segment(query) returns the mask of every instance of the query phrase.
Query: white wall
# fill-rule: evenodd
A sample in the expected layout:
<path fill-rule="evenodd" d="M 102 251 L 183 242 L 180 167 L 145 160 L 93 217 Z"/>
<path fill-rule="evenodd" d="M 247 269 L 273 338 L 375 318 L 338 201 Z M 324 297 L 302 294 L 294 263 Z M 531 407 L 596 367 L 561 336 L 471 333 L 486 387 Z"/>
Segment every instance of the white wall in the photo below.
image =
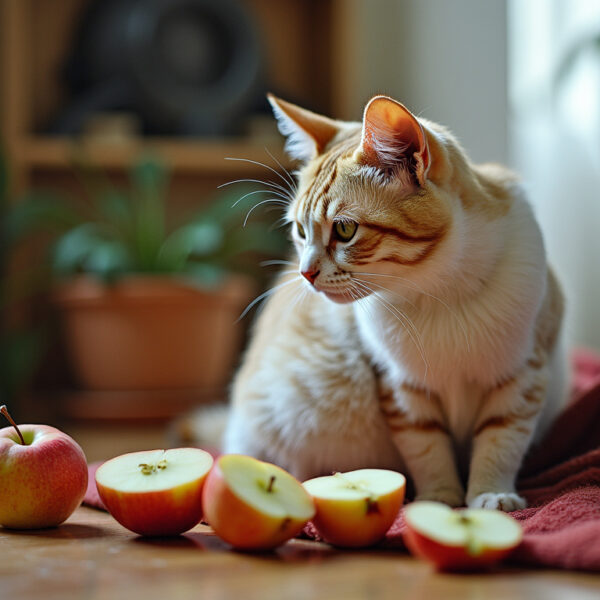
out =
<path fill-rule="evenodd" d="M 355 69 L 342 83 L 340 94 L 345 97 L 338 103 L 344 107 L 342 117 L 355 119 L 359 117 L 365 102 L 375 93 L 387 93 L 403 103 L 415 113 L 447 126 L 457 135 L 474 161 L 508 161 L 507 118 L 507 75 L 506 2 L 502 0 L 341 0 L 339 11 L 346 7 L 346 26 L 351 30 L 344 45 L 346 52 L 350 52 Z"/>
<path fill-rule="evenodd" d="M 600 348 L 600 52 L 583 52 L 572 65 L 570 75 L 557 83 L 558 69 L 568 51 L 590 36 L 600 34 L 600 3 L 587 0 L 511 0 L 509 16 L 510 47 L 511 153 L 516 166 L 529 187 L 529 194 L 545 235 L 550 261 L 558 272 L 567 296 L 567 335 L 571 344 Z"/>

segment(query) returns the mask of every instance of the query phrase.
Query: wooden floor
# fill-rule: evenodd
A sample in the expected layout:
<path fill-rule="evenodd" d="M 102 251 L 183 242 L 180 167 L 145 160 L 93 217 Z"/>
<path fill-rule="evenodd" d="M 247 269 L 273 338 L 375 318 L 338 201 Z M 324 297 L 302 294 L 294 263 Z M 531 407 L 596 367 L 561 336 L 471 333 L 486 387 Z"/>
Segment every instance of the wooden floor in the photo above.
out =
<path fill-rule="evenodd" d="M 143 539 L 125 530 L 106 513 L 82 507 L 61 527 L 46 531 L 16 532 L 0 529 L 0 599 L 88 600 L 154 600 L 200 599 L 205 600 L 369 599 L 450 600 L 454 599 L 483 600 L 598 600 L 600 596 L 600 576 L 568 572 L 506 568 L 488 574 L 472 575 L 437 574 L 426 564 L 401 553 L 380 551 L 343 552 L 315 542 L 293 540 L 272 553 L 254 555 L 235 552 L 217 538 L 208 527 L 199 526 L 179 538 L 159 541 Z M 63 428 L 83 446 L 89 461 L 104 459 L 129 451 L 165 447 L 169 445 L 164 426 L 96 426 L 68 426 Z"/>
<path fill-rule="evenodd" d="M 254 555 L 235 552 L 217 538 L 208 527 L 199 526 L 179 538 L 158 541 L 139 538 L 122 528 L 106 513 L 82 507 L 61 527 L 45 531 L 19 532 L 0 530 L 0 598 L 20 600 L 122 599 L 173 600 L 198 598 L 203 600 L 366 599 L 389 599 L 433 600 L 438 599 L 501 600 L 597 600 L 600 596 L 600 577 L 595 575 L 549 571 L 525 571 L 508 568 L 490 574 L 466 575 L 435 574 L 426 564 L 402 554 L 378 551 L 343 552 L 315 542 L 293 540 L 272 553 Z"/>

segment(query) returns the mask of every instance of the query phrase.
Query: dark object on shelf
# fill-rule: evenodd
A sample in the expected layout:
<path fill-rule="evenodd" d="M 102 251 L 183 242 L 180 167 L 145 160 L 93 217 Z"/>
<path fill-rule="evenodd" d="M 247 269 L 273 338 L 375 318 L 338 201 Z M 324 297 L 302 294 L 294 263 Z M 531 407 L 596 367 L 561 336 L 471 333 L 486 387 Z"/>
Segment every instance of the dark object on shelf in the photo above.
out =
<path fill-rule="evenodd" d="M 113 110 L 129 110 L 141 116 L 146 134 L 219 135 L 235 133 L 241 119 L 261 103 L 264 92 L 262 81 L 262 55 L 256 27 L 250 16 L 237 0 L 96 0 L 87 10 L 79 27 L 65 71 L 66 82 L 71 92 L 72 102 L 50 128 L 52 134 L 78 134 L 91 114 Z"/>

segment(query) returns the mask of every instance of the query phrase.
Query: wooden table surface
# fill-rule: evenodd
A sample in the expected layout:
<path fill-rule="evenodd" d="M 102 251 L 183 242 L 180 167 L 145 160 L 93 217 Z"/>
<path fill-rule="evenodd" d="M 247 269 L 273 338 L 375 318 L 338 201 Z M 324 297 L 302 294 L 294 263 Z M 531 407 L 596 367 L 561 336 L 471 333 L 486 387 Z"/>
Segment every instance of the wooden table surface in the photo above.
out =
<path fill-rule="evenodd" d="M 1 600 L 142 599 L 177 600 L 191 598 L 206 600 L 363 599 L 389 598 L 419 600 L 451 599 L 520 600 L 583 600 L 600 598 L 600 576 L 582 573 L 504 568 L 493 573 L 463 575 L 435 574 L 427 564 L 397 552 L 371 551 L 344 552 L 316 542 L 292 540 L 272 553 L 246 554 L 233 551 L 216 537 L 209 528 L 201 525 L 179 538 L 160 540 L 143 539 L 125 530 L 106 513 L 82 506 L 61 526 L 55 529 L 21 532 L 0 529 L 0 596 Z"/>

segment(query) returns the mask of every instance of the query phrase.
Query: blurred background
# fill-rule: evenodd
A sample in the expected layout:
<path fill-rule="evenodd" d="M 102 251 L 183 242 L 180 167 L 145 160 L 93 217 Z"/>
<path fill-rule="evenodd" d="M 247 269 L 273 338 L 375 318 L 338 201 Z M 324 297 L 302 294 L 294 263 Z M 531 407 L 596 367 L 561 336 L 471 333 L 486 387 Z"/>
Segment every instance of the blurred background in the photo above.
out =
<path fill-rule="evenodd" d="M 89 459 L 105 457 L 109 442 L 112 454 L 157 443 L 175 418 L 198 404 L 222 400 L 239 358 L 254 312 L 237 321 L 245 306 L 267 287 L 278 267 L 273 261 L 287 257 L 286 232 L 278 226 L 282 199 L 290 192 L 284 169 L 291 169 L 264 98 L 266 90 L 316 111 L 347 120 L 359 120 L 365 103 L 374 93 L 389 93 L 420 115 L 452 128 L 473 160 L 507 162 L 522 174 L 546 237 L 549 255 L 564 283 L 569 303 L 567 327 L 570 344 L 600 349 L 600 3 L 583 0 L 54 0 L 0 0 L 0 210 L 2 217 L 0 252 L 0 404 L 6 403 L 21 421 L 60 424 L 82 439 Z"/>

